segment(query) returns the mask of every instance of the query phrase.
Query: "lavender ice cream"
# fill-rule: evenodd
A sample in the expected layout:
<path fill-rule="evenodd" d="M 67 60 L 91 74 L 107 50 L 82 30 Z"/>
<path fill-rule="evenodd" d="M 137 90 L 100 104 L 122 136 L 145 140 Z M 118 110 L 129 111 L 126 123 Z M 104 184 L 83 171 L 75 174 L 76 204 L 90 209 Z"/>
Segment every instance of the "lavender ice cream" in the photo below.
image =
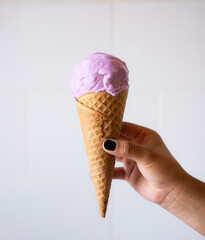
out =
<path fill-rule="evenodd" d="M 125 89 L 129 87 L 128 81 L 128 72 L 129 72 L 125 63 L 119 59 L 113 56 L 109 55 L 105 53 L 94 53 L 77 63 L 74 69 L 74 72 L 71 81 L 71 87 L 74 97 L 77 98 L 87 93 L 94 92 L 96 93 L 101 91 L 105 91 L 110 94 L 114 96 L 121 92 Z"/>

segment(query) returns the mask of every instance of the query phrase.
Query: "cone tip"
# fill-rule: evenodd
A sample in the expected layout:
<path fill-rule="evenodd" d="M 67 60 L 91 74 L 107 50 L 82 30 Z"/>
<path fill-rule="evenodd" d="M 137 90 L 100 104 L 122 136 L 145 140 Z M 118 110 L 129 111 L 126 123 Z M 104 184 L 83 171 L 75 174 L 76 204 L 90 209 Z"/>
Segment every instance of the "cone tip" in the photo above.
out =
<path fill-rule="evenodd" d="M 98 199 L 98 207 L 100 215 L 102 218 L 105 218 L 107 209 L 107 206 L 108 200 L 104 201 L 106 200 Z"/>
<path fill-rule="evenodd" d="M 106 210 L 101 209 L 100 212 L 101 217 L 104 218 L 105 218 L 106 212 Z"/>

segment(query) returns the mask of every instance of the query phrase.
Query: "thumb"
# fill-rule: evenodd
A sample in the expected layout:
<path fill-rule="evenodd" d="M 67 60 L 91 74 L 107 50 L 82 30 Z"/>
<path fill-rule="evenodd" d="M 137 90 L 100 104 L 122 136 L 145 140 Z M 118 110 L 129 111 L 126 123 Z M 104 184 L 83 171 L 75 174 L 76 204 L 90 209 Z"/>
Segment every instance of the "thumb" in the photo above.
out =
<path fill-rule="evenodd" d="M 114 155 L 120 157 L 128 158 L 136 161 L 137 162 L 144 161 L 148 160 L 149 152 L 150 151 L 143 146 L 139 145 L 138 145 L 128 141 L 122 140 L 105 140 L 103 143 L 103 147 L 105 151 L 112 155 Z"/>

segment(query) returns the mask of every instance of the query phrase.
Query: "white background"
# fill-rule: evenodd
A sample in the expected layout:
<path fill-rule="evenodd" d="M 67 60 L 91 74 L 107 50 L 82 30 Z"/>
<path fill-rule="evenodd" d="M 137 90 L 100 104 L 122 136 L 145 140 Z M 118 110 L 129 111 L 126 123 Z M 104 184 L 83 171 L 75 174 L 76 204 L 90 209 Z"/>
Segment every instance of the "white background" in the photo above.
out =
<path fill-rule="evenodd" d="M 100 219 L 92 183 L 88 176 L 89 168 L 75 104 L 70 88 L 70 81 L 74 66 L 79 60 L 96 51 L 106 52 L 115 55 L 126 62 L 130 71 L 130 88 L 124 120 L 139 124 L 152 128 L 158 131 L 175 157 L 188 172 L 201 180 L 205 180 L 205 51 L 205 1 L 64 1 L 60 2 L 35 1 L 12 1 L 8 3 L 1 1 L 0 6 L 0 240 L 7 240 L 74 240 L 81 239 L 118 240 L 131 239 L 147 240 L 176 239 L 199 240 L 204 238 L 170 214 L 159 207 L 141 198 L 127 183 L 118 180 L 113 181 L 106 219 Z"/>

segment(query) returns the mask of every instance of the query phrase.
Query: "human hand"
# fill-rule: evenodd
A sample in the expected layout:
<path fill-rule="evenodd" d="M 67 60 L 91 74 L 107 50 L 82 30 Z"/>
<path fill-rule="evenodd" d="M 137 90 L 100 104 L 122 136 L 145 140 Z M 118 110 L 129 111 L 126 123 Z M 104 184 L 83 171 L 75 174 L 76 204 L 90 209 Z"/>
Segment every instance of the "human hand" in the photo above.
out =
<path fill-rule="evenodd" d="M 120 139 L 111 141 L 110 140 L 106 140 L 103 145 L 105 151 L 112 155 L 116 155 L 116 161 L 123 162 L 123 167 L 114 168 L 113 178 L 126 180 L 141 196 L 150 201 L 161 205 L 172 191 L 180 191 L 180 188 L 183 188 L 183 183 L 188 175 L 174 158 L 169 151 L 158 134 L 154 131 L 150 129 L 129 123 L 124 122 L 122 126 Z M 109 149 L 115 149 L 113 150 L 107 150 Z"/>
<path fill-rule="evenodd" d="M 156 203 L 180 219 L 198 232 L 205 236 L 205 183 L 198 180 L 187 173 L 173 157 L 158 134 L 154 131 L 150 129 L 129 123 L 122 123 L 121 135 L 119 140 L 105 140 L 103 146 L 106 152 L 116 156 L 116 161 L 123 162 L 123 167 L 114 168 L 113 178 L 126 180 L 141 196 L 150 201 Z"/>

